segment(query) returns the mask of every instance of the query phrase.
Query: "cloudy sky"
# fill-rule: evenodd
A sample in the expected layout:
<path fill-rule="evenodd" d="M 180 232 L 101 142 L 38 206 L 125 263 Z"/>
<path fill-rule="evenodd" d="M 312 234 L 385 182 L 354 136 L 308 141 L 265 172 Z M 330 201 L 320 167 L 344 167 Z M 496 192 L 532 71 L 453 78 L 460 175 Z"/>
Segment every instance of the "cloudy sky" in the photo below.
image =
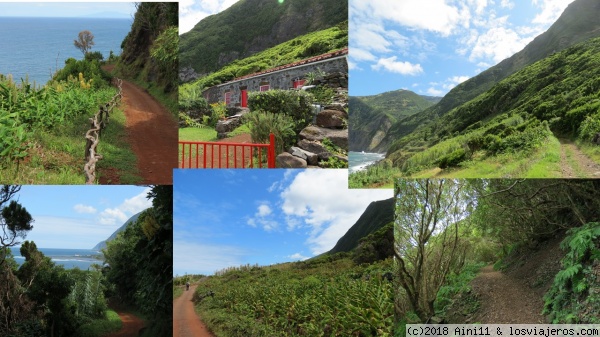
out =
<path fill-rule="evenodd" d="M 34 218 L 33 229 L 27 235 L 26 240 L 34 241 L 39 248 L 58 248 L 91 249 L 99 242 L 107 238 L 127 220 L 133 215 L 152 206 L 151 201 L 146 198 L 149 188 L 134 186 L 37 186 L 27 185 L 22 187 L 17 197 L 12 198 L 21 203 Z"/>
<path fill-rule="evenodd" d="M 114 18 L 132 18 L 135 13 L 135 6 L 133 2 L 82 2 L 0 2 L 0 16 L 13 17 L 91 17 Z"/>
<path fill-rule="evenodd" d="M 424 95 L 443 96 L 453 87 L 519 51 L 536 36 L 548 29 L 572 0 L 369 0 L 350 0 L 350 94 L 354 96 L 370 95 L 398 89 L 408 89 Z"/>
<path fill-rule="evenodd" d="M 239 0 L 181 0 L 179 3 L 179 34 L 185 33 L 192 29 L 197 23 L 207 16 L 221 12 L 237 2 Z"/>
<path fill-rule="evenodd" d="M 195 274 L 211 274 L 226 267 L 250 263 L 263 265 L 300 260 L 315 256 L 331 249 L 337 241 L 358 219 L 370 202 L 393 197 L 393 190 L 348 190 L 347 185 L 347 170 L 174 170 L 174 275 Z"/>

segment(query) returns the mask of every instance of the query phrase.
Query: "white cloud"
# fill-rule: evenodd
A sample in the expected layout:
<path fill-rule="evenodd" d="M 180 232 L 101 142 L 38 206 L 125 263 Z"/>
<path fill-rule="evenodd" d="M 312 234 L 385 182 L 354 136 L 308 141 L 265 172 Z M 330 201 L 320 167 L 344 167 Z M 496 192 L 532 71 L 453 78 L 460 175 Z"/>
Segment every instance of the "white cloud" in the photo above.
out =
<path fill-rule="evenodd" d="M 94 214 L 97 212 L 96 208 L 95 208 L 92 206 L 85 205 L 81 204 L 78 204 L 74 206 L 74 209 L 77 213 Z"/>
<path fill-rule="evenodd" d="M 432 96 L 442 96 L 444 93 L 444 91 L 430 87 L 429 89 L 428 87 L 427 94 L 428 94 Z"/>
<path fill-rule="evenodd" d="M 296 253 L 289 256 L 287 257 L 293 260 L 303 260 L 301 261 L 308 259 L 309 257 L 304 256 L 300 253 Z"/>
<path fill-rule="evenodd" d="M 248 219 L 247 222 L 248 225 L 255 228 L 259 226 L 264 230 L 268 232 L 276 230 L 279 228 L 279 224 L 275 219 L 274 221 L 273 211 L 270 206 L 266 202 L 262 202 L 258 207 L 254 217 Z"/>
<path fill-rule="evenodd" d="M 226 9 L 238 1 L 238 0 L 183 0 L 179 2 L 179 34 L 182 34 L 192 29 L 196 24 L 207 16 L 218 13 Z"/>
<path fill-rule="evenodd" d="M 370 202 L 389 198 L 393 196 L 392 190 L 381 190 L 373 189 L 365 190 L 347 189 L 347 170 L 307 170 L 299 173 L 287 188 L 280 194 L 283 201 L 281 208 L 285 215 L 290 219 L 295 219 L 311 229 L 307 242 L 313 254 L 319 254 L 331 249 L 339 239 L 358 219 Z M 298 224 L 291 225 L 288 220 L 288 227 L 297 228 Z"/>
<path fill-rule="evenodd" d="M 501 0 L 500 5 L 502 8 L 513 9 L 515 5 L 512 1 L 508 0 Z"/>
<path fill-rule="evenodd" d="M 378 70 L 382 69 L 386 70 L 390 72 L 397 73 L 404 75 L 416 75 L 423 72 L 423 69 L 420 64 L 412 64 L 409 62 L 396 62 L 397 56 L 393 56 L 388 58 L 380 58 L 377 63 L 370 67 L 374 70 Z"/>
<path fill-rule="evenodd" d="M 484 61 L 490 59 L 497 63 L 523 49 L 534 37 L 523 37 L 510 28 L 499 27 L 497 28 L 492 28 L 483 34 L 479 35 L 471 51 L 469 58 L 470 61 L 475 62 L 483 59 Z"/>
<path fill-rule="evenodd" d="M 105 225 L 121 225 L 133 215 L 146 209 L 152 206 L 151 200 L 147 199 L 147 195 L 151 188 L 146 188 L 144 191 L 137 195 L 124 201 L 118 206 L 114 208 L 106 208 L 100 213 L 99 222 Z"/>
<path fill-rule="evenodd" d="M 268 204 L 261 204 L 258 208 L 257 216 L 264 217 L 269 215 L 273 212 L 272 211 Z"/>
<path fill-rule="evenodd" d="M 376 60 L 376 56 L 370 52 L 369 51 L 353 47 L 355 48 L 350 48 L 350 52 L 349 54 L 351 58 L 357 61 L 372 61 Z"/>
<path fill-rule="evenodd" d="M 458 8 L 447 3 L 450 1 L 442 0 L 416 1 L 404 1 L 372 0 L 368 1 L 360 0 L 350 0 L 350 15 L 361 16 L 371 18 L 371 21 L 381 21 L 385 20 L 411 28 L 416 29 L 423 29 L 435 32 L 447 37 L 454 30 L 461 20 Z"/>
<path fill-rule="evenodd" d="M 534 5 L 540 5 L 537 7 L 541 7 L 541 12 L 534 17 L 531 23 L 546 25 L 551 24 L 556 21 L 569 4 L 575 0 L 533 0 Z"/>

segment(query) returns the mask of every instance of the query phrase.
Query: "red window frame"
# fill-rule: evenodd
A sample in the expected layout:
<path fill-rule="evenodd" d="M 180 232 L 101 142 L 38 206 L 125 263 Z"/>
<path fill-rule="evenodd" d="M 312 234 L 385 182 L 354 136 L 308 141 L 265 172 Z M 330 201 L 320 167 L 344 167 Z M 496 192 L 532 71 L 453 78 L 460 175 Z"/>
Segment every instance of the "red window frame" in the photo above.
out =
<path fill-rule="evenodd" d="M 270 89 L 270 85 L 268 84 L 264 85 L 260 85 L 259 90 L 261 92 L 268 91 Z"/>
<path fill-rule="evenodd" d="M 225 104 L 228 106 L 231 102 L 231 93 L 232 92 L 228 91 L 224 93 L 225 97 Z"/>

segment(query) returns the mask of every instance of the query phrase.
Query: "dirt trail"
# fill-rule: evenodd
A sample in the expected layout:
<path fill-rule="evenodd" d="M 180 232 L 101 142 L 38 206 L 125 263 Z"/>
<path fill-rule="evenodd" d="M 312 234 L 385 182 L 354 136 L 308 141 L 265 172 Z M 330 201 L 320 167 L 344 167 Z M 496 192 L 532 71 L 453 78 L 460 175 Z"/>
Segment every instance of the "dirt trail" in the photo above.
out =
<path fill-rule="evenodd" d="M 498 271 L 494 271 L 492 266 L 487 266 L 482 269 L 480 273 L 471 283 L 473 291 L 477 294 L 481 304 L 481 306 L 474 321 L 487 324 L 530 323 L 545 323 L 544 317 L 541 313 L 543 306 L 543 301 L 541 297 L 530 289 L 520 281 Z"/>
<path fill-rule="evenodd" d="M 142 89 L 127 81 L 123 81 L 123 98 L 126 121 L 126 126 L 129 142 L 137 158 L 137 167 L 143 179 L 142 184 L 172 184 L 172 170 L 177 167 L 177 141 L 178 137 L 176 122 L 169 112 L 152 97 Z"/>
<path fill-rule="evenodd" d="M 173 337 L 214 337 L 214 335 L 210 333 L 206 327 L 195 313 L 192 298 L 194 292 L 195 292 L 197 285 L 192 285 L 188 291 L 184 291 L 182 295 L 173 301 Z"/>
<path fill-rule="evenodd" d="M 561 168 L 562 178 L 595 178 L 600 177 L 600 165 L 596 163 L 579 150 L 575 144 L 572 141 L 564 139 L 560 139 L 561 147 Z"/>
<path fill-rule="evenodd" d="M 121 310 L 116 310 L 123 324 L 121 329 L 118 331 L 105 336 L 103 337 L 128 337 L 139 336 L 139 332 L 145 325 L 144 321 L 138 317 L 130 313 L 119 311 Z"/>
<path fill-rule="evenodd" d="M 172 170 L 177 167 L 177 147 L 178 133 L 177 124 L 173 116 L 157 101 L 143 89 L 130 82 L 123 80 L 122 88 L 123 92 L 122 106 L 126 117 L 126 129 L 128 141 L 137 159 L 137 167 L 143 180 L 139 184 L 172 184 Z M 106 184 L 109 180 L 111 184 L 119 183 L 118 173 L 105 170 L 101 175 L 100 184 Z M 111 72 L 115 66 L 110 65 L 103 68 L 107 71 Z"/>

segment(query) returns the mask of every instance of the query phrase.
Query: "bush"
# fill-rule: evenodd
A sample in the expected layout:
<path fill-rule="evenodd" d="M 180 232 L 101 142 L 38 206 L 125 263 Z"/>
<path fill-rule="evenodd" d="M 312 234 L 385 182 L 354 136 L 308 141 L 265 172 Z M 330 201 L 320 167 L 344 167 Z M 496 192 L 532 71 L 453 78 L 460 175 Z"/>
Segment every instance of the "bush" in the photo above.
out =
<path fill-rule="evenodd" d="M 467 154 L 465 150 L 462 148 L 460 148 L 440 158 L 437 163 L 438 166 L 443 169 L 450 167 L 454 167 L 458 166 L 459 163 L 463 161 L 467 158 Z"/>
<path fill-rule="evenodd" d="M 311 123 L 312 117 L 313 106 L 312 108 L 313 96 L 305 91 L 285 90 L 270 90 L 265 92 L 250 92 L 248 96 L 248 104 L 251 111 L 260 110 L 274 114 L 284 114 L 290 117 L 294 124 L 293 129 L 295 133 L 299 133 L 303 129 Z"/>
<path fill-rule="evenodd" d="M 101 52 L 97 51 L 93 52 L 89 52 L 85 54 L 85 60 L 89 62 L 93 61 L 97 61 L 99 62 L 103 60 L 103 56 Z"/>
<path fill-rule="evenodd" d="M 253 143 L 268 143 L 270 133 L 273 133 L 275 137 L 276 154 L 283 153 L 288 148 L 294 144 L 296 134 L 293 129 L 294 123 L 291 117 L 284 114 L 275 114 L 259 110 L 244 115 L 244 119 L 249 125 L 251 135 Z"/>
<path fill-rule="evenodd" d="M 79 78 L 81 73 L 85 79 L 89 79 L 93 88 L 101 88 L 106 87 L 110 84 L 111 77 L 100 68 L 100 64 L 98 60 L 75 60 L 74 58 L 70 58 L 65 61 L 65 67 L 54 74 L 52 81 L 58 82 L 63 81 L 69 81 L 69 78 Z"/>

